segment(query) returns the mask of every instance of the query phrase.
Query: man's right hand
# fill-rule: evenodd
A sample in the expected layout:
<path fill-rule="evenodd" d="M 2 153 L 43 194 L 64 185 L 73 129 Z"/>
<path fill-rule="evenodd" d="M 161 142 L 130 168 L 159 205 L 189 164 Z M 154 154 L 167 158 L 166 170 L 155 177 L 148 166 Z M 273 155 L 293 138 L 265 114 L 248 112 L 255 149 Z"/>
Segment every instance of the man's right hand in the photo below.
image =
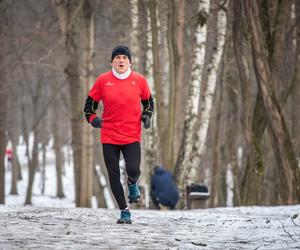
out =
<path fill-rule="evenodd" d="M 95 117 L 91 123 L 92 127 L 97 128 L 102 128 L 102 121 L 99 117 Z"/>
<path fill-rule="evenodd" d="M 143 115 L 142 115 L 141 119 L 144 124 L 144 128 L 146 129 L 150 128 L 150 116 L 146 114 L 145 114 Z"/>

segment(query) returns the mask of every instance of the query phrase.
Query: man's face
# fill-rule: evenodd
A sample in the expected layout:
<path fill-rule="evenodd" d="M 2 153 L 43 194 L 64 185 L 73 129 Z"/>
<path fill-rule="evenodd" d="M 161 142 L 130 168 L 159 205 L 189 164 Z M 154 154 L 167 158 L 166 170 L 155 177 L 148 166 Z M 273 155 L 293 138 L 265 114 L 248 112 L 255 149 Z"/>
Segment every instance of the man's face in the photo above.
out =
<path fill-rule="evenodd" d="M 111 65 L 117 73 L 121 74 L 126 72 L 131 65 L 131 64 L 128 57 L 125 55 L 118 55 L 116 56 L 115 56 L 111 64 Z"/>

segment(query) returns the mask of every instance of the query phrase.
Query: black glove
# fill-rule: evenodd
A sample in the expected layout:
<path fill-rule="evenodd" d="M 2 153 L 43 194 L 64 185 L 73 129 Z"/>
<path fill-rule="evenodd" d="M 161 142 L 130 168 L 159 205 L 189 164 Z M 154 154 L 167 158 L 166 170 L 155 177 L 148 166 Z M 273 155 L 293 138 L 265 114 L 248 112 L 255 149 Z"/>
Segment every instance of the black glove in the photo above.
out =
<path fill-rule="evenodd" d="M 150 128 L 150 116 L 146 114 L 145 114 L 143 115 L 142 115 L 141 119 L 144 124 L 144 128 L 146 129 Z"/>
<path fill-rule="evenodd" d="M 102 121 L 99 117 L 95 117 L 91 123 L 91 125 L 95 128 L 102 128 Z"/>

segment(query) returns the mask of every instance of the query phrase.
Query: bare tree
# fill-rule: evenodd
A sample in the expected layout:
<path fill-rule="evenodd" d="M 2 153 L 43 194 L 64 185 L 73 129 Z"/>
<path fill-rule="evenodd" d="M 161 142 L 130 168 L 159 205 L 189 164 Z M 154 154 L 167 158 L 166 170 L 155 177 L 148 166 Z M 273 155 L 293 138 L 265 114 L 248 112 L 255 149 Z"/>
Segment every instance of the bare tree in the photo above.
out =
<path fill-rule="evenodd" d="M 292 121 L 293 119 L 292 125 L 293 123 L 292 130 L 292 136 L 293 144 L 295 148 L 296 155 L 298 156 L 298 160 L 299 162 L 300 148 L 300 134 L 298 130 L 300 126 L 300 119 L 298 114 L 299 114 L 298 110 L 300 109 L 300 84 L 299 86 L 300 78 L 300 24 L 299 26 L 300 18 L 300 3 L 299 1 L 295 1 L 295 36 L 294 41 L 296 42 L 295 55 L 295 69 L 292 80 L 293 82 L 291 90 L 292 94 L 292 108 L 293 106 L 292 113 Z"/>
<path fill-rule="evenodd" d="M 177 52 L 176 64 L 176 71 L 175 80 L 176 84 L 175 95 L 175 109 L 174 113 L 175 118 L 174 122 L 175 126 L 174 130 L 173 139 L 174 155 L 172 163 L 171 169 L 174 169 L 175 162 L 178 155 L 178 151 L 179 151 L 182 133 L 184 122 L 184 114 L 185 110 L 184 108 L 186 103 L 185 100 L 186 95 L 185 78 L 185 64 L 186 58 L 185 43 L 186 39 L 185 35 L 186 17 L 186 0 L 179 0 L 176 4 L 176 31 L 175 36 Z"/>
<path fill-rule="evenodd" d="M 234 10 L 233 33 L 234 50 L 240 77 L 242 101 L 242 114 L 241 118 L 243 133 L 245 141 L 244 153 L 246 155 L 247 160 L 244 173 L 241 177 L 241 184 L 242 200 L 243 204 L 246 200 L 250 204 L 254 204 L 260 200 L 262 194 L 263 176 L 264 168 L 262 158 L 262 151 L 260 145 L 261 135 L 257 129 L 255 129 L 255 122 L 252 123 L 250 99 L 250 89 L 252 85 L 250 73 L 251 69 L 244 46 L 247 44 L 245 30 L 246 30 L 246 26 L 243 13 L 243 2 L 234 0 L 233 3 Z M 257 114 L 263 110 L 257 105 L 260 111 L 254 112 Z M 250 125 L 253 124 L 253 127 Z"/>
<path fill-rule="evenodd" d="M 29 84 L 29 79 L 28 75 L 26 78 L 27 72 L 25 68 L 23 68 L 23 72 L 25 76 L 24 79 L 27 79 L 28 86 L 32 87 L 31 92 L 30 90 L 31 95 L 33 110 L 33 121 L 36 121 L 35 122 L 31 131 L 32 131 L 33 141 L 33 145 L 31 149 L 31 154 L 29 154 L 28 159 L 28 164 L 29 172 L 28 183 L 25 201 L 25 204 L 31 204 L 32 194 L 32 189 L 34 181 L 35 174 L 38 166 L 38 153 L 39 155 L 38 147 L 40 139 L 40 135 L 41 133 L 39 116 L 40 112 L 39 106 L 40 106 L 42 86 L 42 78 L 44 77 L 40 76 L 37 80 L 36 85 L 37 86 L 33 87 Z"/>
<path fill-rule="evenodd" d="M 151 26 L 152 47 L 153 69 L 153 77 L 155 89 L 156 98 L 155 98 L 157 117 L 157 126 L 159 142 L 161 153 L 159 155 L 164 165 L 163 156 L 166 152 L 166 143 L 163 142 L 165 137 L 164 132 L 164 119 L 163 106 L 162 93 L 161 78 L 160 59 L 158 41 L 158 35 L 157 4 L 157 0 L 149 0 L 149 7 Z"/>
<path fill-rule="evenodd" d="M 4 56 L 5 54 L 5 29 L 7 28 L 6 15 L 6 1 L 2 0 L 0 2 L 0 117 L 1 115 L 0 124 L 0 204 L 5 204 L 5 169 L 4 160 L 6 145 L 6 125 L 7 119 L 6 121 L 7 113 L 7 98 L 6 100 L 7 92 L 7 86 L 5 76 Z"/>
<path fill-rule="evenodd" d="M 167 23 L 168 27 L 167 32 L 167 39 L 169 62 L 169 89 L 168 108 L 167 115 L 168 113 L 167 128 L 167 140 L 165 141 L 168 145 L 166 158 L 165 162 L 168 169 L 173 169 L 175 160 L 181 139 L 181 130 L 183 126 L 183 110 L 184 105 L 183 101 L 185 97 L 183 79 L 184 81 L 184 41 L 185 9 L 185 0 L 175 1 L 170 0 L 168 2 L 168 16 Z"/>
<path fill-rule="evenodd" d="M 279 84 L 278 71 L 278 60 L 272 61 L 270 66 L 268 59 L 268 53 L 265 48 L 262 25 L 259 18 L 259 10 L 257 1 L 245 1 L 245 12 L 251 35 L 251 43 L 254 66 L 260 95 L 267 115 L 268 129 L 271 138 L 273 150 L 275 156 L 278 164 L 278 169 L 281 177 L 280 181 L 281 185 L 280 195 L 283 202 L 290 204 L 299 201 L 299 184 L 298 186 L 300 176 L 298 167 L 285 118 L 278 100 L 275 93 L 274 88 Z M 282 52 L 277 48 L 282 48 L 281 44 L 282 38 L 280 33 L 280 38 L 278 38 L 278 45 L 275 45 L 274 50 L 274 57 L 277 58 L 282 56 Z M 281 8 L 285 9 L 285 16 L 291 6 L 291 1 L 286 1 L 282 4 Z M 275 71 L 270 71 L 272 67 Z"/>
<path fill-rule="evenodd" d="M 59 198 L 64 198 L 65 196 L 63 188 L 62 173 L 62 168 L 64 163 L 63 152 L 61 151 L 62 143 L 61 135 L 59 127 L 60 122 L 62 118 L 60 117 L 59 102 L 61 95 L 56 95 L 55 97 L 54 93 L 55 99 L 53 105 L 53 115 L 52 130 L 54 143 L 53 148 L 54 146 L 55 155 L 56 175 L 56 196 Z M 59 87 L 56 81 L 55 83 L 55 87 L 51 90 L 55 93 Z"/>
<path fill-rule="evenodd" d="M 174 149 L 174 141 L 175 119 L 175 108 L 176 86 L 176 81 L 178 62 L 177 64 L 178 57 L 178 53 L 176 39 L 176 20 L 177 22 L 176 13 L 176 6 L 175 1 L 168 0 L 168 19 L 167 26 L 168 24 L 167 35 L 167 39 L 169 62 L 169 84 L 168 111 L 167 109 L 168 118 L 166 123 L 167 139 L 164 143 L 167 145 L 167 149 L 165 157 L 165 165 L 168 169 L 172 169 L 173 165 Z"/>
<path fill-rule="evenodd" d="M 71 104 L 71 109 L 72 143 L 75 173 L 76 206 L 90 206 L 92 192 L 93 160 L 93 154 L 91 145 L 93 145 L 92 138 L 92 131 L 88 124 L 83 119 L 82 105 L 90 87 L 93 81 L 92 73 L 93 67 L 92 61 L 94 45 L 94 33 L 93 10 L 92 3 L 88 0 L 66 1 L 61 1 L 57 0 L 55 3 L 62 33 L 64 38 L 66 51 L 68 59 L 65 71 L 70 88 Z"/>

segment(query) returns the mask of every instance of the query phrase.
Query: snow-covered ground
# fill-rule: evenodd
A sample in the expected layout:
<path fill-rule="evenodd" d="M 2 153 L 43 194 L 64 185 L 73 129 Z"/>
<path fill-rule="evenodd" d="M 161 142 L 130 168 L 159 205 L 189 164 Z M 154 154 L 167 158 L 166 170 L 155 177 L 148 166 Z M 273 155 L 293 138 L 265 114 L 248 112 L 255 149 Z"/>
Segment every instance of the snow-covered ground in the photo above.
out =
<path fill-rule="evenodd" d="M 74 177 L 74 172 L 73 167 L 69 159 L 69 150 L 66 146 L 62 149 L 65 154 L 65 159 L 68 159 L 64 165 L 63 186 L 65 197 L 66 198 L 60 199 L 56 197 L 56 181 L 55 158 L 54 152 L 52 148 L 52 144 L 50 141 L 50 145 L 47 146 L 46 154 L 45 181 L 45 187 L 44 194 L 41 193 L 42 187 L 42 176 L 41 171 L 37 171 L 34 178 L 34 184 L 32 190 L 32 205 L 36 207 L 75 207 Z M 25 199 L 27 190 L 28 182 L 28 172 L 26 152 L 26 147 L 24 143 L 21 138 L 19 146 L 17 148 L 17 153 L 21 164 L 22 180 L 18 181 L 17 187 L 18 195 L 10 195 L 11 187 L 11 181 L 12 175 L 11 171 L 8 166 L 6 168 L 5 184 L 6 198 L 5 204 L 12 205 L 21 206 L 25 203 Z M 39 154 L 39 161 L 42 162 L 42 151 Z"/>
<path fill-rule="evenodd" d="M 0 249 L 137 249 L 288 249 L 300 249 L 300 222 L 299 217 L 293 219 L 300 210 L 300 205 L 296 206 L 276 207 L 255 207 L 223 208 L 199 210 L 177 211 L 132 210 L 134 224 L 128 225 L 115 224 L 119 214 L 117 210 L 103 209 L 59 208 L 12 207 L 4 206 L 0 207 Z"/>
<path fill-rule="evenodd" d="M 0 206 L 0 249 L 115 249 L 288 249 L 300 249 L 300 205 L 292 206 L 264 207 L 248 207 L 224 208 L 175 211 L 132 210 L 133 225 L 124 225 L 116 224 L 120 212 L 115 209 L 75 208 L 74 199 L 74 182 L 73 169 L 71 165 L 65 164 L 65 174 L 63 179 L 66 198 L 60 199 L 55 197 L 56 192 L 54 158 L 51 146 L 47 153 L 46 180 L 45 185 L 45 194 L 41 196 L 41 176 L 39 171 L 36 175 L 33 189 L 32 206 L 23 207 L 27 185 L 27 178 L 26 159 L 24 159 L 24 148 L 21 144 L 18 151 L 22 164 L 23 180 L 18 182 L 19 195 L 9 195 L 11 176 L 11 172 L 7 168 L 6 175 L 6 205 Z"/>

